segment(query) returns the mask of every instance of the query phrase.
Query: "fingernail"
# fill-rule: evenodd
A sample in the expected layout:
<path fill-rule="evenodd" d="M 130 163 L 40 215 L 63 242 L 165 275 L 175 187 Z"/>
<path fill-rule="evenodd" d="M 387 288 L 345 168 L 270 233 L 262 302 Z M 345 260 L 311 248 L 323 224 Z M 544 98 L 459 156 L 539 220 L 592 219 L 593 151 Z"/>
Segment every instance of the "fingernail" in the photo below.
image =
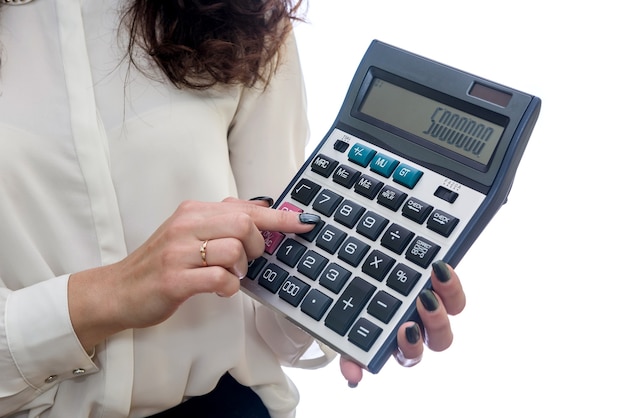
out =
<path fill-rule="evenodd" d="M 300 213 L 299 218 L 300 222 L 304 224 L 316 224 L 320 222 L 321 220 L 320 216 L 314 214 L 306 213 Z"/>
<path fill-rule="evenodd" d="M 266 196 L 258 196 L 250 199 L 248 200 L 253 201 L 257 201 L 259 200 L 264 201 L 271 207 L 274 203 L 274 199 L 270 197 Z"/>
<path fill-rule="evenodd" d="M 433 263 L 432 266 L 434 272 L 436 277 L 440 282 L 444 283 L 449 281 L 451 277 L 450 272 L 448 268 L 446 263 L 440 260 Z"/>
<path fill-rule="evenodd" d="M 235 267 L 233 270 L 234 274 L 241 280 L 246 277 L 247 271 L 246 273 L 242 273 L 239 269 Z"/>
<path fill-rule="evenodd" d="M 432 291 L 428 289 L 424 289 L 419 296 L 420 300 L 427 311 L 432 312 L 438 309 L 439 305 L 438 300 Z"/>
<path fill-rule="evenodd" d="M 356 388 L 358 386 L 358 382 L 348 382 L 349 389 L 350 388 Z"/>
<path fill-rule="evenodd" d="M 405 335 L 407 339 L 407 341 L 411 344 L 415 344 L 419 341 L 420 337 L 420 332 L 418 324 L 413 324 L 415 325 L 406 328 L 405 331 Z"/>

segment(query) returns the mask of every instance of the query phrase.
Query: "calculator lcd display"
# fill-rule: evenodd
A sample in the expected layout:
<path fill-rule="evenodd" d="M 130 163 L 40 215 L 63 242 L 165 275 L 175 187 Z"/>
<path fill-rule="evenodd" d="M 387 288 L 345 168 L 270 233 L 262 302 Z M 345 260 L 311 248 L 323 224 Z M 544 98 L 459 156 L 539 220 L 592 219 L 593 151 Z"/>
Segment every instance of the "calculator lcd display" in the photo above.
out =
<path fill-rule="evenodd" d="M 398 86 L 380 78 L 374 77 L 370 85 L 369 89 L 360 107 L 360 112 L 431 143 L 442 147 L 456 154 L 469 159 L 484 167 L 488 165 L 504 130 L 504 127 L 443 103 Z"/>

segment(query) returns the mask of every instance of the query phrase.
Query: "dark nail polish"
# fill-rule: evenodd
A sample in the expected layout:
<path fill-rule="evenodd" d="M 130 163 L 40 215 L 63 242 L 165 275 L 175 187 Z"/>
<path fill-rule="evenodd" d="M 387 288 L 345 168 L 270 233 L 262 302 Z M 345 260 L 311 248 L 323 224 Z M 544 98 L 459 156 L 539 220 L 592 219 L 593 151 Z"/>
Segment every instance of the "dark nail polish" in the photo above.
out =
<path fill-rule="evenodd" d="M 432 291 L 428 289 L 424 289 L 419 296 L 420 300 L 427 311 L 432 312 L 438 309 L 439 305 L 439 301 L 438 300 Z"/>
<path fill-rule="evenodd" d="M 314 214 L 306 213 L 300 213 L 299 218 L 300 222 L 304 224 L 316 224 L 320 222 L 321 220 L 320 216 Z"/>
<path fill-rule="evenodd" d="M 405 331 L 405 335 L 407 339 L 407 341 L 411 344 L 415 344 L 419 341 L 420 337 L 420 332 L 418 324 L 413 324 L 415 325 L 406 328 Z"/>
<path fill-rule="evenodd" d="M 444 262 L 440 260 L 432 264 L 432 267 L 436 277 L 440 282 L 444 283 L 450 280 L 451 276 L 448 267 L 445 262 Z"/>
<path fill-rule="evenodd" d="M 348 386 L 351 388 L 356 388 L 358 386 L 358 382 L 348 382 Z"/>
<path fill-rule="evenodd" d="M 264 201 L 271 207 L 274 203 L 274 199 L 270 197 L 266 196 L 259 196 L 249 199 L 251 201 L 255 201 L 259 200 Z"/>

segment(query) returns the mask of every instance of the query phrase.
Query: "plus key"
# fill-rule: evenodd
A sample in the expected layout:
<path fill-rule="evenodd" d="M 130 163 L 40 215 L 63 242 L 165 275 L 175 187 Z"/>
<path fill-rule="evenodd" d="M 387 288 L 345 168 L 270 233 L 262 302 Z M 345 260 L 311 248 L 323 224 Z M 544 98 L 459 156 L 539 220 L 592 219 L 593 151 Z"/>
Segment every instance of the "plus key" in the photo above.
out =
<path fill-rule="evenodd" d="M 329 328 L 341 335 L 345 335 L 375 291 L 375 287 L 359 277 L 355 277 L 351 282 L 339 298 L 328 314 L 325 321 L 325 325 Z"/>

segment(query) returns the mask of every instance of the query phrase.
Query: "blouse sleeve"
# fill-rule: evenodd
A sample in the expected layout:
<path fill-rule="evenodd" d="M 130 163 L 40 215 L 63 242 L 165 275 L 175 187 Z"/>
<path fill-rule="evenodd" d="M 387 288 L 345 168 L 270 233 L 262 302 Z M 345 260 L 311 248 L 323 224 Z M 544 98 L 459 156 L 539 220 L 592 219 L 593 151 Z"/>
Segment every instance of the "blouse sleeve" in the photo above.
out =
<path fill-rule="evenodd" d="M 52 279 L 15 291 L 8 290 L 0 281 L 0 417 L 22 410 L 31 409 L 49 402 L 60 382 L 98 371 L 88 354 L 84 351 L 72 328 L 67 307 L 67 275 Z"/>

